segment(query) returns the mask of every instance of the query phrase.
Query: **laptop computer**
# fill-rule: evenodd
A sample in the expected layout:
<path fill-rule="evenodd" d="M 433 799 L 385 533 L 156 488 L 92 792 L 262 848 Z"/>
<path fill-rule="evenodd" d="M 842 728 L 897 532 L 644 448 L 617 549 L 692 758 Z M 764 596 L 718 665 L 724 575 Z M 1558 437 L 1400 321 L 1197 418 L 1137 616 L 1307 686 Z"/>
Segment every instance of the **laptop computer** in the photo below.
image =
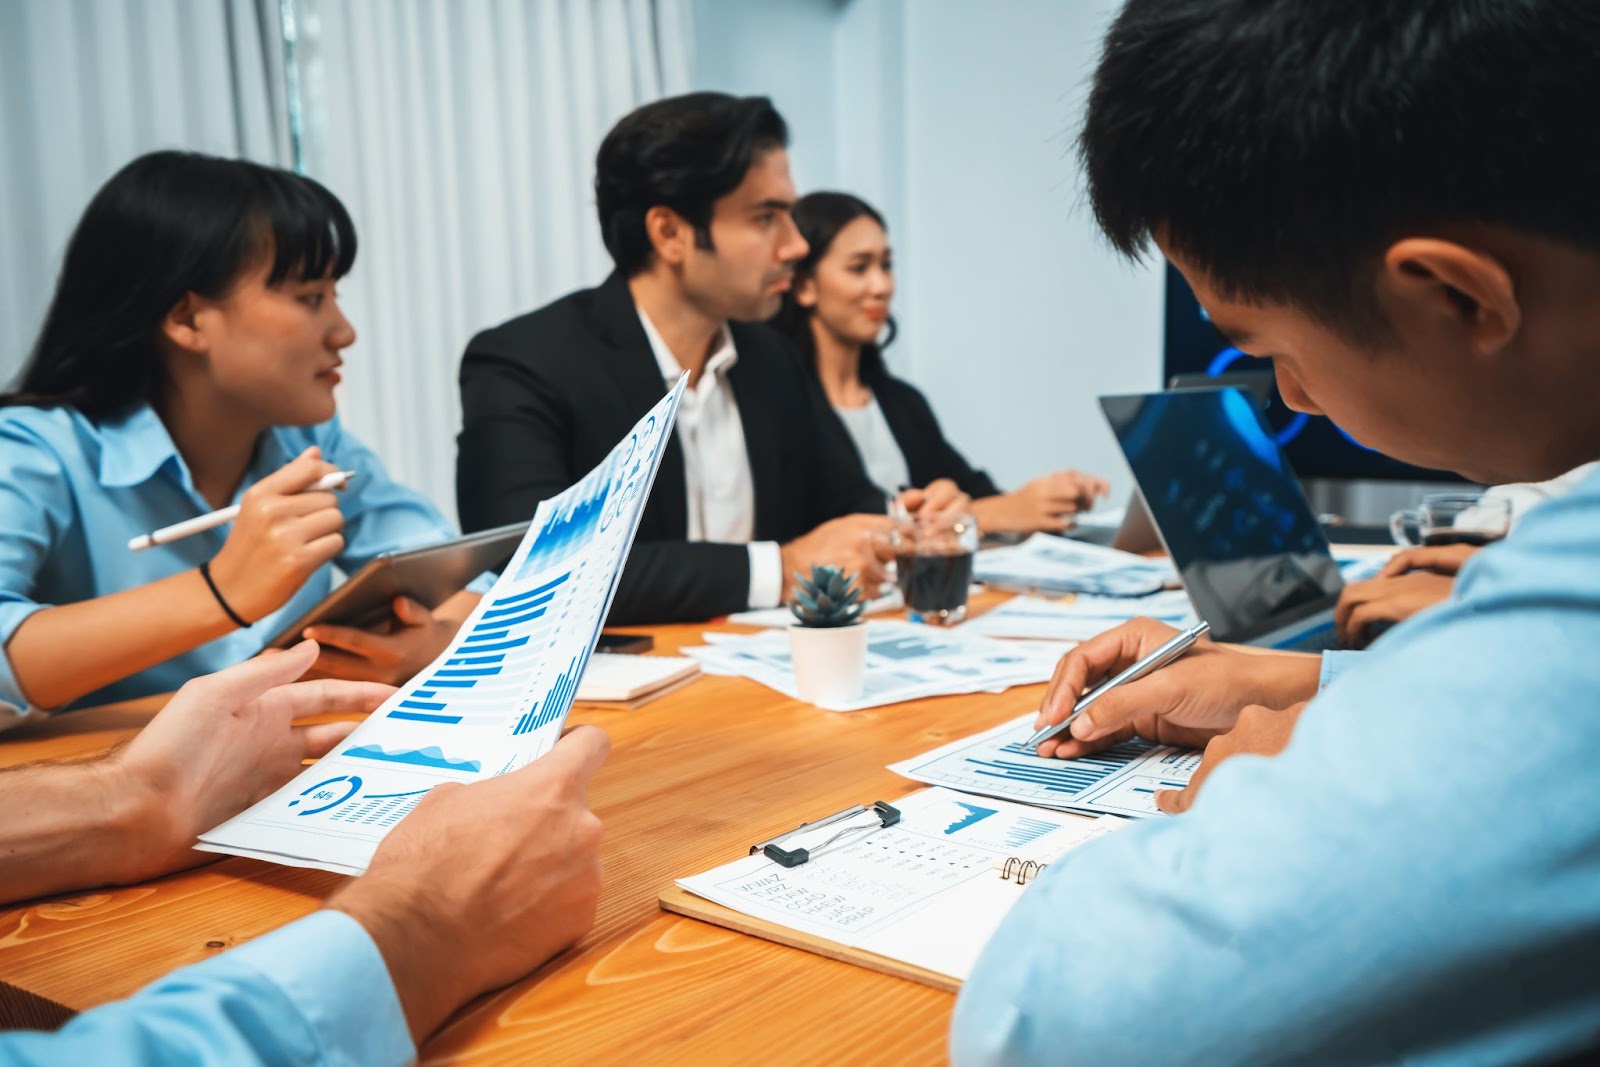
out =
<path fill-rule="evenodd" d="M 1179 573 L 1196 612 L 1209 623 L 1215 640 L 1302 651 L 1321 651 L 1337 647 L 1331 617 L 1344 583 L 1324 534 L 1295 475 L 1275 441 L 1256 401 L 1237 387 L 1100 397 L 1101 405 L 1134 476 L 1139 495 Z"/>
<path fill-rule="evenodd" d="M 1138 554 L 1160 551 L 1163 547 L 1154 523 L 1136 488 L 1130 493 L 1122 521 L 1114 531 L 1100 529 L 1070 530 L 1066 536 L 1099 544 Z M 1232 386 L 1248 389 L 1263 406 L 1269 405 L 1275 385 L 1271 371 L 1232 371 L 1213 376 L 1204 374 L 1176 374 L 1168 381 L 1168 388 L 1174 390 L 1186 390 Z"/>

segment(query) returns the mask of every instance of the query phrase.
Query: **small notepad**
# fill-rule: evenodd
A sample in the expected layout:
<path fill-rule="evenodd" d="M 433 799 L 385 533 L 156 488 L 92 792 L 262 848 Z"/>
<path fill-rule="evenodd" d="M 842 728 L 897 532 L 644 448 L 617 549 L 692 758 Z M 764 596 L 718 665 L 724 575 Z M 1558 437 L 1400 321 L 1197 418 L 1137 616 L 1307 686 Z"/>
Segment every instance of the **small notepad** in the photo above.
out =
<path fill-rule="evenodd" d="M 683 657 L 597 653 L 592 656 L 576 694 L 577 701 L 617 702 L 634 700 L 694 676 L 700 669 L 696 661 Z"/>

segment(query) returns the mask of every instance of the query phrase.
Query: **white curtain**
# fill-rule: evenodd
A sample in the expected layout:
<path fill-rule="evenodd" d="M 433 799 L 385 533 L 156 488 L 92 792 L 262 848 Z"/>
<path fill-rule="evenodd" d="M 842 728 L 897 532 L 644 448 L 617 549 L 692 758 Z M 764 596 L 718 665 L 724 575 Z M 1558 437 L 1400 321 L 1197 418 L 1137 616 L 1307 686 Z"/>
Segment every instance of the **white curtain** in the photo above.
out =
<path fill-rule="evenodd" d="M 185 148 L 285 165 L 289 159 L 276 0 L 0 0 L 0 381 L 9 382 L 25 360 L 49 300 L 67 237 L 93 192 L 118 168 L 138 154 L 160 148 Z"/>
<path fill-rule="evenodd" d="M 341 300 L 360 337 L 349 353 L 339 402 L 346 425 L 381 455 L 395 476 L 430 495 L 448 515 L 454 515 L 454 456 L 460 414 L 455 372 L 470 335 L 581 286 L 597 284 L 610 268 L 592 208 L 593 159 L 603 134 L 618 118 L 644 101 L 687 90 L 692 56 L 687 0 L 292 0 L 286 6 L 304 169 L 342 197 L 356 219 L 360 248 L 354 272 L 341 283 Z"/>

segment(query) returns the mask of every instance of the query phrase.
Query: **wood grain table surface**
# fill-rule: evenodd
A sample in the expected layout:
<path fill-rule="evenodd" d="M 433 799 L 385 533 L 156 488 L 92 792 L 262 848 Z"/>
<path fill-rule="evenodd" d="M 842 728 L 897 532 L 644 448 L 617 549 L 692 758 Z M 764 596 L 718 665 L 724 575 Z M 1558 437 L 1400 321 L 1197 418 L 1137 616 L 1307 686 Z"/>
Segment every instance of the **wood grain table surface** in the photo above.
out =
<path fill-rule="evenodd" d="M 428 1064 L 603 1063 L 923 1063 L 943 1061 L 953 995 L 660 911 L 656 894 L 674 880 L 740 857 L 751 843 L 854 803 L 894 799 L 917 787 L 884 766 L 1037 707 L 1042 684 L 991 694 L 941 697 L 846 714 L 825 712 L 740 678 L 706 676 L 634 711 L 579 704 L 570 721 L 602 726 L 615 742 L 611 758 L 592 783 L 589 801 L 606 826 L 604 891 L 595 928 L 580 944 L 526 979 L 468 1005 L 422 1048 L 421 1061 Z M 0 1024 L 55 1025 L 71 1014 L 126 995 L 175 968 L 199 961 L 312 912 L 344 879 L 337 875 L 232 857 L 154 882 L 45 899 L 0 911 Z M 133 733 L 161 703 L 151 700 L 79 712 L 0 736 L 0 765 L 95 754 Z M 656 652 L 672 652 L 718 627 L 697 624 L 634 629 L 655 636 Z M 1006 599 L 993 593 L 974 597 L 975 612 Z"/>

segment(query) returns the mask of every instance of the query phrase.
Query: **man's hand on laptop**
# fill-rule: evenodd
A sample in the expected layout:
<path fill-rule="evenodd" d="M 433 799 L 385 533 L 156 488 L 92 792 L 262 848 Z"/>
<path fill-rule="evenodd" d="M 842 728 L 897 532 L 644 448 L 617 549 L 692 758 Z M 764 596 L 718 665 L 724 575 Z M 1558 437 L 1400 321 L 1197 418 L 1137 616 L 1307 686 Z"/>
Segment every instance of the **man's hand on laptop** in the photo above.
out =
<path fill-rule="evenodd" d="M 1203 638 L 1180 659 L 1138 681 L 1123 685 L 1099 698 L 1070 728 L 1070 735 L 1043 742 L 1037 750 L 1042 757 L 1077 758 L 1137 736 L 1164 743 L 1200 748 L 1234 727 L 1242 709 L 1250 705 L 1283 708 L 1311 699 L 1320 679 L 1320 657 L 1291 653 L 1266 653 L 1213 642 Z M 1047 690 L 1034 728 L 1040 729 L 1063 721 L 1084 692 L 1135 663 L 1178 634 L 1178 630 L 1151 619 L 1138 617 L 1079 644 L 1062 658 Z"/>

